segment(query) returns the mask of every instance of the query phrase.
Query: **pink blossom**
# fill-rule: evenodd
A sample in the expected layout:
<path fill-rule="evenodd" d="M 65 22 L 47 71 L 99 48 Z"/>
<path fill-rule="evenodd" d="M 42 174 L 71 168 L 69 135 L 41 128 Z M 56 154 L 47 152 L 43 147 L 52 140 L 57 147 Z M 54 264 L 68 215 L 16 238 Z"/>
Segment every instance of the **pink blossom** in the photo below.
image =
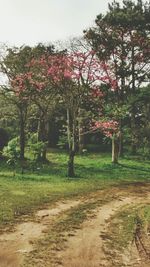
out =
<path fill-rule="evenodd" d="M 119 125 L 117 121 L 111 120 L 109 121 L 104 122 L 102 121 L 98 121 L 94 123 L 94 126 L 92 126 L 92 129 L 95 130 L 99 129 L 100 130 L 108 137 L 112 138 L 113 134 L 118 132 L 119 128 L 118 130 Z"/>

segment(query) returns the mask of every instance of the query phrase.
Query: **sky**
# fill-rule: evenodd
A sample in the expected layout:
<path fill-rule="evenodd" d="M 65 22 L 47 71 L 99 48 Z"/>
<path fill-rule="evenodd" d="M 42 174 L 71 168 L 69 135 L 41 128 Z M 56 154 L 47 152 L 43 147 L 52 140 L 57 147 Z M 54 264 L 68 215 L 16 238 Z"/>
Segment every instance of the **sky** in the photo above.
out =
<path fill-rule="evenodd" d="M 108 4 L 112 0 L 0 0 L 0 9 L 1 13 L 0 18 L 0 42 L 5 43 L 9 45 L 14 45 L 19 46 L 25 44 L 34 45 L 40 42 L 45 43 L 49 43 L 54 42 L 58 40 L 65 40 L 72 37 L 82 35 L 84 29 L 86 29 L 93 25 L 96 17 L 99 13 L 105 13 L 107 10 Z M 121 0 L 117 2 L 122 2 Z"/>

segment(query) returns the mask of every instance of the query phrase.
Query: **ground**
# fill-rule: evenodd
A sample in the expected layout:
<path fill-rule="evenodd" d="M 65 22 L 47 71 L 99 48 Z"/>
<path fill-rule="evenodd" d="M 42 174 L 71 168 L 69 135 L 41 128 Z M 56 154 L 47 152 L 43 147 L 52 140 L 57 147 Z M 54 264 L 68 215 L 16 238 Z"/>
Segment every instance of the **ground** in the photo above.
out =
<path fill-rule="evenodd" d="M 31 202 L 31 196 L 25 196 L 30 190 L 30 186 L 34 184 L 33 179 L 29 181 L 28 187 L 24 179 L 18 181 L 18 176 L 12 180 L 7 181 L 6 191 L 4 189 L 3 180 L 1 176 L 1 187 L 8 197 L 9 206 L 16 211 L 25 211 L 20 214 L 18 214 L 12 218 L 7 212 L 7 223 L 1 223 L 0 248 L 0 267 L 7 267 L 92 267 L 121 267 L 125 266 L 140 267 L 150 267 L 150 185 L 148 177 L 148 165 L 136 165 L 130 162 L 125 167 L 115 167 L 112 176 L 122 170 L 126 177 L 126 167 L 132 168 L 129 176 L 129 169 L 127 177 L 137 175 L 137 179 L 115 179 L 111 182 L 106 180 L 93 181 L 93 185 L 81 178 L 78 180 L 61 181 L 62 186 L 64 182 L 67 187 L 60 189 L 60 181 L 52 188 L 51 182 L 46 181 L 42 184 L 40 180 L 36 185 L 37 193 L 36 195 L 34 191 Z M 109 163 L 108 165 L 100 169 L 104 176 L 110 175 Z M 30 213 L 27 203 L 23 209 L 22 204 L 16 204 L 22 200 L 24 204 L 27 197 L 32 210 Z M 45 183 L 47 187 L 46 193 L 48 197 L 41 201 L 43 190 Z M 90 163 L 94 165 L 93 156 L 88 159 Z M 94 166 L 92 166 L 93 177 L 95 175 Z M 37 194 L 41 194 L 41 198 L 37 199 Z M 11 196 L 15 196 L 12 201 Z M 48 183 L 50 187 L 48 192 Z M 66 191 L 65 188 L 70 191 Z"/>

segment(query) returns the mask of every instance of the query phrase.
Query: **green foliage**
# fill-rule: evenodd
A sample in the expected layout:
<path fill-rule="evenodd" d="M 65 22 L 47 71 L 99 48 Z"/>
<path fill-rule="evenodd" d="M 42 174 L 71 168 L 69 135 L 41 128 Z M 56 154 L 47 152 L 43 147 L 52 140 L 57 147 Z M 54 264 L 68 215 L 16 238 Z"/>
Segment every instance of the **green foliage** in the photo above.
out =
<path fill-rule="evenodd" d="M 132 151 L 137 149 L 133 149 L 143 145 L 143 141 L 145 137 L 144 128 L 148 126 L 150 115 L 150 91 L 148 86 L 144 90 L 140 88 L 144 83 L 149 81 L 149 70 L 148 72 L 149 64 L 149 36 L 150 30 L 149 26 L 150 8 L 150 3 L 139 0 L 135 1 L 129 0 L 124 0 L 120 5 L 119 1 L 113 1 L 109 6 L 108 12 L 104 15 L 98 15 L 95 21 L 95 25 L 85 32 L 85 37 L 94 51 L 96 52 L 98 58 L 106 63 L 109 67 L 111 71 L 111 75 L 116 79 L 119 90 L 113 91 L 106 87 L 103 87 L 105 95 L 104 112 L 106 118 L 117 120 L 119 123 L 121 133 L 124 133 L 124 128 L 126 127 L 130 128 L 130 134 L 128 137 L 128 145 L 132 143 Z M 145 148 L 144 154 L 148 153 L 147 148 Z"/>
<path fill-rule="evenodd" d="M 139 149 L 138 151 L 145 159 L 149 159 L 150 157 L 150 142 L 146 139 L 148 138 L 144 137 L 143 140 L 142 144 Z"/>
<path fill-rule="evenodd" d="M 129 110 L 131 113 L 134 108 L 135 117 L 134 132 L 134 141 L 137 145 L 138 149 L 138 153 L 142 154 L 144 158 L 146 158 L 150 157 L 150 87 L 148 84 L 148 86 L 140 88 L 137 90 L 135 95 L 131 97 L 130 98 L 130 105 Z M 131 136 L 131 131 L 130 134 Z"/>
<path fill-rule="evenodd" d="M 28 150 L 33 154 L 35 162 L 38 158 L 40 154 L 41 155 L 44 150 L 46 149 L 47 143 L 48 142 L 38 141 L 38 134 L 36 133 L 32 133 L 34 134 L 30 134 L 28 141 Z"/>
<path fill-rule="evenodd" d="M 3 155 L 8 158 L 7 163 L 11 165 L 15 165 L 20 156 L 19 142 L 19 138 L 17 137 L 14 138 L 7 143 L 9 144 L 5 147 L 4 147 L 3 151 Z"/>
<path fill-rule="evenodd" d="M 61 149 L 62 149 L 66 148 L 68 144 L 68 140 L 67 135 L 64 135 L 64 134 L 60 136 L 59 139 L 57 146 Z"/>

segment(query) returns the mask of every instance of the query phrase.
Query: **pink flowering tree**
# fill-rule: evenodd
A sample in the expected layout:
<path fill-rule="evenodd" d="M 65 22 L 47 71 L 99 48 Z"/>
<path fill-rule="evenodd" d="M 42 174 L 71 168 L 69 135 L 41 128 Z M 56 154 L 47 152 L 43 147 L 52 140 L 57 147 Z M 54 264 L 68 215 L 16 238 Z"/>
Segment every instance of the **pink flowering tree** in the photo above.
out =
<path fill-rule="evenodd" d="M 48 69 L 48 74 L 51 78 L 60 95 L 64 105 L 66 107 L 67 121 L 67 129 L 69 150 L 68 171 L 68 176 L 72 178 L 75 174 L 74 167 L 74 157 L 77 150 L 77 145 L 81 135 L 79 135 L 80 129 L 81 130 L 79 117 L 81 116 L 81 110 L 86 97 L 90 95 L 93 91 L 98 93 L 98 86 L 94 85 L 98 80 L 95 74 L 98 64 L 94 58 L 93 52 L 84 53 L 78 52 L 74 52 L 76 53 L 72 53 L 65 55 L 60 55 L 53 58 L 54 62 Z M 95 67 L 95 72 L 93 71 Z"/>
<path fill-rule="evenodd" d="M 126 114 L 128 106 L 124 103 L 121 100 L 120 94 L 122 89 L 121 88 L 121 82 L 120 77 L 118 77 L 116 73 L 116 69 L 112 61 L 108 61 L 102 60 L 101 63 L 101 70 L 102 74 L 100 78 L 100 80 L 105 88 L 103 111 L 103 116 L 102 121 L 99 122 L 99 120 L 95 123 L 95 127 L 103 132 L 107 137 L 111 138 L 112 142 L 112 163 L 118 163 L 119 156 L 121 153 L 121 148 L 122 126 L 122 120 Z"/>
<path fill-rule="evenodd" d="M 92 94 L 93 98 L 101 98 L 102 110 L 99 105 L 97 108 L 97 121 L 95 125 L 100 126 L 99 129 L 108 137 L 112 138 L 112 162 L 117 163 L 118 161 L 120 149 L 121 125 L 122 127 L 121 120 L 125 115 L 127 108 L 122 102 L 120 98 L 121 84 L 120 77 L 116 73 L 116 69 L 112 61 L 112 60 L 107 61 L 103 59 L 102 60 L 98 59 L 96 53 L 92 52 L 95 59 L 96 65 L 96 69 L 94 73 L 94 77 L 96 82 L 94 85 Z M 97 90 L 100 84 L 101 91 Z M 116 130 L 114 127 L 117 125 Z M 100 119 L 102 121 L 99 121 L 99 117 Z M 112 128 L 110 132 L 110 127 Z"/>
<path fill-rule="evenodd" d="M 31 48 L 26 46 L 27 47 L 15 48 L 7 49 L 6 54 L 1 62 L 1 72 L 5 75 L 6 79 L 5 83 L 1 87 L 1 92 L 8 102 L 9 103 L 10 103 L 13 108 L 14 113 L 14 117 L 17 119 L 18 125 L 19 134 L 20 154 L 20 159 L 24 161 L 25 143 L 25 132 L 30 101 L 30 97 L 27 93 L 26 87 L 27 89 L 28 87 L 28 75 L 29 69 L 26 65 L 26 64 L 31 58 Z"/>
<path fill-rule="evenodd" d="M 81 106 L 82 107 L 84 99 L 87 95 L 100 93 L 99 85 L 100 83 L 99 74 L 100 76 L 100 68 L 99 62 L 95 59 L 93 51 L 87 53 L 83 53 L 79 52 L 67 54 L 65 53 L 57 53 L 46 58 L 44 56 L 37 61 L 31 62 L 31 66 L 33 70 L 33 74 L 30 83 L 32 84 L 32 88 L 38 88 L 40 86 L 40 91 L 45 90 L 45 83 L 48 82 L 51 86 L 58 97 L 60 102 L 62 100 L 63 105 L 66 109 L 67 119 L 67 128 L 69 149 L 68 172 L 68 176 L 71 177 L 75 175 L 74 168 L 74 158 L 76 151 L 77 147 L 78 131 L 78 119 Z M 37 80 L 38 82 L 38 87 L 37 86 Z"/>
<path fill-rule="evenodd" d="M 67 111 L 68 131 L 69 148 L 70 152 L 69 160 L 68 165 L 68 176 L 74 176 L 74 156 L 77 149 L 77 142 L 79 145 L 80 151 L 82 151 L 83 145 L 83 138 L 85 130 L 83 120 L 83 113 L 87 112 L 91 117 L 93 112 L 92 108 L 95 109 L 94 104 L 94 99 L 96 100 L 95 103 L 97 106 L 97 110 L 100 109 L 102 99 L 103 95 L 100 89 L 100 75 L 101 75 L 99 62 L 96 59 L 93 51 L 86 52 L 75 52 L 70 55 L 72 67 L 72 71 L 71 80 L 72 78 L 74 88 L 72 98 L 73 101 L 67 101 L 72 105 L 68 105 Z M 89 106 L 86 110 L 85 106 Z M 88 118 L 89 122 L 91 120 Z"/>
<path fill-rule="evenodd" d="M 93 127 L 92 128 L 93 131 L 97 130 L 101 131 L 104 135 L 112 140 L 112 163 L 118 163 L 119 151 L 119 138 L 118 138 L 120 134 L 119 127 L 119 123 L 116 121 L 112 120 L 108 121 L 110 120 L 106 121 L 99 121 L 95 122 Z"/>
<path fill-rule="evenodd" d="M 109 66 L 104 63 L 99 61 L 96 57 L 94 51 L 89 51 L 87 52 L 61 53 L 55 53 L 51 55 L 44 55 L 39 58 L 33 59 L 27 64 L 29 71 L 25 73 L 16 76 L 12 83 L 16 95 L 30 98 L 39 108 L 41 113 L 40 122 L 42 131 L 46 132 L 46 118 L 52 105 L 52 99 L 58 99 L 59 102 L 62 101 L 63 105 L 66 109 L 67 119 L 67 128 L 69 149 L 68 172 L 68 176 L 72 178 L 75 174 L 74 169 L 74 157 L 76 152 L 78 139 L 79 117 L 83 104 L 87 100 L 88 104 L 92 98 L 91 104 L 96 106 L 97 112 L 100 116 L 101 110 L 101 105 L 103 97 L 103 94 L 100 88 L 102 83 L 104 83 L 110 86 L 112 90 L 117 90 L 117 83 Z M 43 135 L 42 140 L 46 139 Z M 92 105 L 89 109 L 93 109 Z"/>
<path fill-rule="evenodd" d="M 112 73 L 111 69 L 104 62 L 100 62 L 96 57 L 94 51 L 90 51 L 86 52 L 76 52 L 68 54 L 59 54 L 53 55 L 46 59 L 42 58 L 38 63 L 40 64 L 40 72 L 42 72 L 42 77 L 45 77 L 44 80 L 50 80 L 53 87 L 65 106 L 67 115 L 67 125 L 68 141 L 69 149 L 68 172 L 68 176 L 71 177 L 75 175 L 74 168 L 74 158 L 77 148 L 78 138 L 80 141 L 80 137 L 84 135 L 84 129 L 82 126 L 82 132 L 80 136 L 79 133 L 78 129 L 81 129 L 81 125 L 79 125 L 79 118 L 81 114 L 81 109 L 87 100 L 88 105 L 90 102 L 90 112 L 96 106 L 96 111 L 99 117 L 101 115 L 103 98 L 103 94 L 101 90 L 101 84 L 105 83 L 111 87 L 111 90 L 116 90 L 117 86 L 116 80 Z M 36 61 L 36 66 L 38 65 Z"/>
<path fill-rule="evenodd" d="M 88 51 L 84 52 L 78 51 L 76 51 L 71 53 L 71 55 L 73 59 L 73 68 L 74 72 L 73 75 L 73 80 L 75 81 L 76 87 L 77 92 L 79 96 L 78 101 L 78 106 L 76 114 L 77 128 L 78 150 L 81 155 L 84 147 L 84 138 L 85 134 L 84 133 L 86 130 L 90 121 L 94 114 L 93 110 L 97 110 L 100 105 L 101 100 L 98 101 L 98 95 L 102 97 L 102 93 L 100 89 L 100 83 L 98 79 L 99 75 L 100 77 L 100 72 L 98 72 L 99 67 L 99 63 L 96 59 L 93 51 Z M 94 96 L 97 95 L 97 98 Z"/>
<path fill-rule="evenodd" d="M 42 55 L 47 55 L 53 53 L 53 47 L 46 47 L 42 45 L 38 45 L 32 48 L 27 46 L 24 47 L 8 49 L 6 55 L 1 63 L 1 71 L 6 75 L 7 79 L 7 84 L 3 85 L 1 91 L 5 96 L 14 106 L 18 121 L 19 136 L 20 142 L 20 156 L 21 160 L 24 160 L 24 153 L 25 151 L 27 123 L 31 113 L 35 113 L 34 107 L 37 105 L 36 112 L 42 113 L 38 105 L 40 102 L 42 110 L 46 109 L 46 96 L 50 95 L 50 85 L 47 80 L 43 77 L 41 72 L 38 67 L 34 69 L 35 65 L 34 63 L 37 59 L 41 59 Z M 40 114 L 37 115 L 40 117 Z"/>
<path fill-rule="evenodd" d="M 24 94 L 29 101 L 29 98 L 32 104 L 32 108 L 37 115 L 38 121 L 37 141 L 45 143 L 43 150 L 39 152 L 38 159 L 46 162 L 46 153 L 47 151 L 46 146 L 48 131 L 48 122 L 52 113 L 55 109 L 57 102 L 58 98 L 56 93 L 56 89 L 54 85 L 54 81 L 49 77 L 49 61 L 50 55 L 43 53 L 41 57 L 34 58 L 25 65 L 28 67 L 29 71 L 23 74 L 17 75 L 13 81 L 12 79 L 12 85 L 14 89 L 16 96 L 20 97 Z"/>
<path fill-rule="evenodd" d="M 116 101 L 118 102 L 118 95 L 120 88 L 120 80 L 116 75 L 114 66 L 113 66 L 112 62 L 106 62 L 102 60 L 97 59 L 96 54 L 93 50 L 92 52 L 88 53 L 87 58 L 82 56 L 80 60 L 79 56 L 79 62 L 80 62 L 79 66 L 84 66 L 83 71 L 80 75 L 79 80 L 79 84 L 84 86 L 88 86 L 88 94 L 92 100 L 92 104 L 96 109 L 96 116 L 94 126 L 91 130 L 92 131 L 96 129 L 102 131 L 107 137 L 111 138 L 112 142 L 112 163 L 118 163 L 119 151 L 120 126 L 120 122 L 119 118 L 122 116 L 120 110 L 116 108 L 113 112 L 113 110 L 116 105 Z M 111 95 L 111 104 L 108 105 L 111 106 L 111 114 L 105 111 L 105 106 L 109 107 L 108 106 L 106 99 L 105 100 L 107 94 L 107 98 Z M 106 95 L 101 88 L 105 85 L 107 89 L 107 93 Z M 82 64 L 85 60 L 86 64 Z M 102 121 L 99 121 L 99 117 L 100 119 Z M 87 64 L 86 59 L 88 62 Z M 92 105 L 91 108 L 92 110 Z"/>

